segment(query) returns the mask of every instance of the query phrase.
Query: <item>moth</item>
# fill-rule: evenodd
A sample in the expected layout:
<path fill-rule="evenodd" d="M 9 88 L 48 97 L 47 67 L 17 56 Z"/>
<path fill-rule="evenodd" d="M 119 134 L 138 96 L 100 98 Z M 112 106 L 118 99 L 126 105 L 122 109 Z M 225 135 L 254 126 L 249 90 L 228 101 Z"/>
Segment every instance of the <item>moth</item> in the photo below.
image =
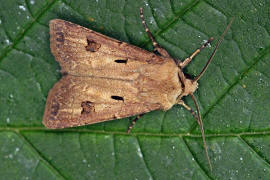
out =
<path fill-rule="evenodd" d="M 228 30 L 232 22 L 227 27 L 207 63 L 199 75 L 192 79 L 187 78 L 183 72 L 183 70 L 199 52 L 207 46 L 213 39 L 212 37 L 198 49 L 189 57 L 182 62 L 172 58 L 167 51 L 158 44 L 149 30 L 144 19 L 142 8 L 140 8 L 140 16 L 145 30 L 152 42 L 155 53 L 147 51 L 138 47 L 116 40 L 91 30 L 64 20 L 56 19 L 50 21 L 50 47 L 53 55 L 61 67 L 62 78 L 57 82 L 49 92 L 43 118 L 43 124 L 48 128 L 54 129 L 59 128 L 65 128 L 97 123 L 110 120 L 143 114 L 155 110 L 162 110 L 166 111 L 176 104 L 183 105 L 197 120 L 201 129 L 206 155 L 210 164 L 206 146 L 203 127 L 198 106 L 193 94 L 199 86 L 197 82 L 206 70 L 225 34 Z M 190 95 L 194 102 L 198 113 L 196 113 L 188 106 L 183 102 L 182 97 Z M 128 129 L 129 132 L 138 118 L 136 118 Z"/>

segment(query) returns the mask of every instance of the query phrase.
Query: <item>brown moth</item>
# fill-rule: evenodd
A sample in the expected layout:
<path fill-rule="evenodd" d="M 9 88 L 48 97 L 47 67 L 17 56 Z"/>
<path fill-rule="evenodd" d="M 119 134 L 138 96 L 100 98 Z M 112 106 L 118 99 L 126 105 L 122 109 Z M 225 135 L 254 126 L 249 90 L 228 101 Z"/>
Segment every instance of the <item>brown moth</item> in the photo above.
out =
<path fill-rule="evenodd" d="M 51 129 L 72 127 L 90 124 L 142 114 L 155 110 L 162 110 L 166 111 L 176 104 L 182 105 L 191 112 L 198 122 L 201 128 L 204 146 L 207 157 L 211 168 L 211 166 L 207 151 L 202 123 L 198 106 L 192 93 L 198 88 L 198 80 L 206 70 L 226 32 L 227 32 L 232 22 L 228 26 L 223 34 L 210 58 L 201 73 L 193 79 L 187 79 L 182 70 L 192 59 L 197 54 L 211 42 L 214 38 L 211 38 L 190 56 L 182 62 L 174 60 L 154 39 L 145 22 L 141 7 L 140 14 L 144 27 L 149 37 L 153 43 L 154 49 L 158 54 L 153 53 L 129 44 L 108 37 L 94 31 L 72 23 L 63 20 L 57 19 L 50 21 L 50 44 L 51 50 L 56 59 L 60 64 L 63 77 L 54 86 L 49 93 L 43 118 L 43 123 L 46 127 Z M 191 95 L 197 110 L 197 114 L 181 100 L 183 96 Z M 135 122 L 138 118 L 137 117 L 127 131 L 129 132 Z"/>

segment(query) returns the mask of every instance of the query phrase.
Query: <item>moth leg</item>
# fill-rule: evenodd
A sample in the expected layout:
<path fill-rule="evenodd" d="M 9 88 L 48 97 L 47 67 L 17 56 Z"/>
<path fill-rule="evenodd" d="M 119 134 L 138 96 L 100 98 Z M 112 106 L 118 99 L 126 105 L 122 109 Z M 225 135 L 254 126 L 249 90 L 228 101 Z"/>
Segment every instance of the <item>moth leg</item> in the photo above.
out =
<path fill-rule="evenodd" d="M 127 133 L 130 133 L 131 129 L 133 128 L 136 123 L 136 121 L 143 115 L 137 115 L 135 119 L 133 119 L 130 125 L 129 125 Z"/>
<path fill-rule="evenodd" d="M 151 40 L 154 48 L 154 51 L 156 51 L 161 55 L 165 57 L 170 57 L 169 53 L 158 44 L 155 40 L 146 23 L 144 17 L 143 13 L 143 9 L 141 7 L 140 10 L 140 15 L 142 22 L 143 25 L 146 32 L 148 36 Z"/>
<path fill-rule="evenodd" d="M 212 37 L 210 38 L 209 39 L 209 40 L 203 44 L 200 48 L 196 50 L 187 58 L 182 62 L 181 62 L 177 65 L 181 67 L 181 69 L 182 69 L 191 62 L 194 57 L 204 49 L 207 45 L 211 43 L 212 40 L 213 42 L 213 37 Z"/>
<path fill-rule="evenodd" d="M 183 100 L 179 100 L 177 104 L 182 105 L 195 117 L 196 120 L 197 118 L 197 123 L 199 124 L 201 131 L 203 141 L 203 145 L 205 150 L 206 158 L 207 158 L 210 169 L 212 172 L 212 167 L 211 162 L 209 157 L 206 143 L 205 138 L 203 124 L 201 120 L 201 118 L 200 111 L 199 111 L 197 103 L 194 96 L 192 95 L 194 94 L 190 94 L 195 104 L 197 110 L 197 114 L 187 105 L 185 104 Z"/>
<path fill-rule="evenodd" d="M 186 103 L 182 100 L 179 100 L 177 104 L 181 105 L 191 113 L 194 117 L 195 118 L 197 119 L 198 117 L 196 113 L 192 110 L 192 108 L 185 104 Z"/>

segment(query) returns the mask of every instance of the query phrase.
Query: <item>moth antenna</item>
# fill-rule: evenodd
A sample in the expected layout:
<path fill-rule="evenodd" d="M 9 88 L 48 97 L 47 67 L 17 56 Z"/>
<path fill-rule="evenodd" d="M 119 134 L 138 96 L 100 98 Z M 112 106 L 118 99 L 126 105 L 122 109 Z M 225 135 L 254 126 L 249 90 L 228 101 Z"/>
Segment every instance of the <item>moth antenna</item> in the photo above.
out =
<path fill-rule="evenodd" d="M 148 36 L 151 40 L 154 47 L 155 48 L 157 48 L 159 46 L 157 42 L 155 41 L 154 37 L 150 31 L 148 27 L 144 18 L 143 12 L 143 8 L 140 8 L 140 17 L 142 21 L 142 23 L 146 32 Z"/>
<path fill-rule="evenodd" d="M 204 149 L 205 150 L 206 158 L 207 158 L 210 169 L 212 172 L 212 166 L 208 153 L 207 145 L 206 144 L 204 130 L 203 123 L 201 119 L 201 116 L 199 108 L 196 100 L 193 94 L 190 94 L 191 97 L 195 105 L 197 112 L 197 119 L 196 117 L 198 124 L 199 124 L 202 136 Z"/>
<path fill-rule="evenodd" d="M 225 30 L 221 36 L 218 42 L 217 43 L 215 48 L 210 57 L 208 61 L 201 72 L 200 73 L 200 74 L 196 76 L 193 80 L 193 82 L 198 81 L 202 76 L 207 69 L 209 65 L 217 51 L 218 48 L 222 41 L 223 41 L 224 37 L 230 28 L 231 25 L 234 19 L 234 17 L 233 17 L 229 24 L 227 26 Z"/>
<path fill-rule="evenodd" d="M 214 38 L 212 37 L 210 38 L 209 39 L 209 40 L 204 43 L 200 48 L 196 50 L 187 58 L 182 62 L 180 62 L 179 61 L 178 66 L 182 67 L 180 68 L 182 69 L 190 63 L 194 57 L 202 51 L 205 47 L 212 42 Z"/>
<path fill-rule="evenodd" d="M 140 17 L 142 21 L 142 23 L 147 34 L 150 39 L 151 39 L 153 47 L 154 47 L 154 51 L 156 51 L 161 55 L 165 57 L 170 57 L 169 53 L 159 45 L 156 41 L 154 37 L 150 31 L 148 27 L 144 18 L 143 12 L 143 8 L 140 8 Z"/>

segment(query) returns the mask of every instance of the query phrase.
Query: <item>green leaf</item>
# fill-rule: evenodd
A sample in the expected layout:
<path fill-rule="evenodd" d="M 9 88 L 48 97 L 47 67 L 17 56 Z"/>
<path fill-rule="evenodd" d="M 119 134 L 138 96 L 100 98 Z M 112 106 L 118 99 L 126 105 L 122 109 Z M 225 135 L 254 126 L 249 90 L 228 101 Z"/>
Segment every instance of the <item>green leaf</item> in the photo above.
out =
<path fill-rule="evenodd" d="M 111 1 L 99 0 L 14 0 L 2 1 L 0 7 L 0 173 L 2 179 L 246 179 L 267 179 L 270 175 L 270 73 L 269 69 L 270 65 L 270 0 L 233 1 L 211 0 L 132 1 L 116 0 Z M 146 114 L 137 122 L 131 134 L 127 134 L 127 128 L 132 118 L 128 118 L 81 127 L 61 130 L 48 130 L 42 124 L 42 118 L 48 92 L 53 85 L 61 78 L 59 66 L 50 52 L 48 23 L 51 19 L 61 18 L 94 30 L 106 35 L 152 51 L 152 45 L 143 28 L 139 15 L 139 7 L 143 7 L 146 21 L 151 31 L 161 46 L 168 50 L 172 57 L 182 60 L 188 56 L 212 35 L 217 40 L 231 19 L 235 17 L 233 24 L 204 76 L 199 82 L 200 86 L 195 95 L 198 99 L 203 119 L 210 159 L 214 170 L 210 171 L 204 151 L 200 132 L 196 121 L 183 107 L 175 106 L 167 112 L 156 111 Z M 205 64 L 214 48 L 215 41 L 213 45 L 201 52 L 184 72 L 194 76 L 199 73 Z M 187 104 L 194 108 L 191 98 L 183 98 Z"/>

